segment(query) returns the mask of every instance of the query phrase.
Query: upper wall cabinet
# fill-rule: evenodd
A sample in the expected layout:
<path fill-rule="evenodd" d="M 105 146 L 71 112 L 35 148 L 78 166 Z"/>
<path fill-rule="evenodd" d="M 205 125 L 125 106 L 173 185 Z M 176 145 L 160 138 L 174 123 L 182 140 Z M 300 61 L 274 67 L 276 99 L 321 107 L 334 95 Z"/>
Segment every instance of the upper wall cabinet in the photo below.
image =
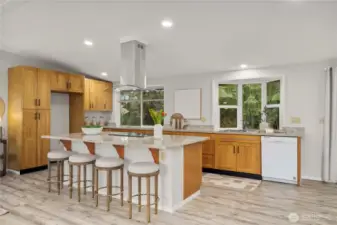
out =
<path fill-rule="evenodd" d="M 50 78 L 48 75 L 48 71 L 30 67 L 17 67 L 9 70 L 10 74 L 15 74 L 23 82 L 16 85 L 22 85 L 23 91 L 22 105 L 23 109 L 50 109 Z"/>
<path fill-rule="evenodd" d="M 112 83 L 110 82 L 95 80 L 86 78 L 85 81 L 85 99 L 84 106 L 86 111 L 112 111 Z"/>
<path fill-rule="evenodd" d="M 53 91 L 64 92 L 83 93 L 84 91 L 84 76 L 80 75 L 72 75 L 64 73 L 58 72 L 53 72 L 51 75 L 51 90 Z"/>

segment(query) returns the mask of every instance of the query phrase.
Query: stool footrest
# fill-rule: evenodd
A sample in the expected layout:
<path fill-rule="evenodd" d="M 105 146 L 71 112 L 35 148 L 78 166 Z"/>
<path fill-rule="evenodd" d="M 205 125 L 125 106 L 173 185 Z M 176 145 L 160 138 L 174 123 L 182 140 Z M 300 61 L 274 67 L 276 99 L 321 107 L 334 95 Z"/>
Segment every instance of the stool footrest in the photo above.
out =
<path fill-rule="evenodd" d="M 132 198 L 140 196 L 147 196 L 147 194 L 134 194 L 136 195 L 132 195 Z M 140 206 L 147 206 L 147 204 L 140 204 L 142 205 L 137 205 Z M 157 202 L 159 202 L 160 198 L 158 196 L 157 198 Z M 154 203 L 150 203 L 150 205 L 155 205 L 156 203 L 155 201 Z M 150 196 L 155 197 L 155 195 L 154 194 L 150 194 Z M 130 203 L 130 201 L 127 201 L 127 203 Z"/>
<path fill-rule="evenodd" d="M 121 192 L 110 194 L 112 195 L 104 194 L 100 194 L 95 192 L 95 196 L 98 196 L 96 195 L 101 196 L 108 196 L 112 197 L 113 196 L 120 195 L 120 194 L 125 192 L 123 191 L 121 191 Z M 106 186 L 98 188 L 98 190 L 105 189 L 108 187 Z M 120 186 L 111 186 L 111 188 L 120 188 Z"/>

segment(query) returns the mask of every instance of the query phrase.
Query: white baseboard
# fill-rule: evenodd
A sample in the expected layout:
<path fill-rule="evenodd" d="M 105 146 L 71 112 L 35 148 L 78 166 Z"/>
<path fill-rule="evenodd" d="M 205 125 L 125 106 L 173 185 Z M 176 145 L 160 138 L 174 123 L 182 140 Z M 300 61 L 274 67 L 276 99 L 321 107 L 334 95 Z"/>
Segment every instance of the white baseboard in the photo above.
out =
<path fill-rule="evenodd" d="M 12 173 L 13 174 L 20 175 L 20 171 L 13 170 L 9 169 L 5 170 L 8 172 L 6 173 Z"/>
<path fill-rule="evenodd" d="M 172 213 L 173 213 L 187 203 L 191 201 L 200 195 L 201 191 L 200 193 L 200 190 L 199 190 L 178 204 L 174 206 L 173 206 L 171 210 L 169 210 L 171 214 Z"/>
<path fill-rule="evenodd" d="M 303 179 L 307 180 L 320 181 L 322 181 L 322 178 L 317 177 L 303 176 L 302 177 L 302 181 Z"/>

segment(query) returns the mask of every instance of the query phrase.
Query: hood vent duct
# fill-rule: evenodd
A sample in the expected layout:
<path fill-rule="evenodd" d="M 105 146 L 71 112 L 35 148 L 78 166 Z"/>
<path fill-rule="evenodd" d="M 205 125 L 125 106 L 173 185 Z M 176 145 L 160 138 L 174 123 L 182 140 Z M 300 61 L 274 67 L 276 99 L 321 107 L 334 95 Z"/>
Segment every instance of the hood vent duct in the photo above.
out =
<path fill-rule="evenodd" d="M 134 40 L 129 40 L 131 41 L 121 42 L 121 63 L 120 80 L 120 84 L 114 87 L 120 90 L 133 90 L 138 89 L 142 90 L 147 88 L 146 81 L 146 73 L 145 69 L 146 59 L 146 45 L 140 41 Z"/>

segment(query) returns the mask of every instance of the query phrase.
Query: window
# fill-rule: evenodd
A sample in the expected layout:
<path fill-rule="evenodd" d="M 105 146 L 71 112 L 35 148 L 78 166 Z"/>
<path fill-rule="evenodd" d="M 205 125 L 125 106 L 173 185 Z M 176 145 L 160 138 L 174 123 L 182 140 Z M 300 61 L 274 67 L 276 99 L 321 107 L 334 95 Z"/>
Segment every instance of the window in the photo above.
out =
<path fill-rule="evenodd" d="M 149 109 L 153 108 L 157 110 L 164 110 L 164 89 L 158 89 L 142 91 L 134 90 L 136 91 L 120 91 L 120 103 L 121 111 L 120 109 L 121 117 L 120 115 L 121 121 L 121 125 L 136 126 L 150 126 L 154 125 L 153 121 L 149 113 Z"/>
<path fill-rule="evenodd" d="M 224 129 L 229 128 L 240 128 L 245 127 L 251 129 L 258 129 L 262 120 L 266 120 L 272 128 L 279 129 L 280 107 L 280 80 L 275 81 L 260 83 L 246 83 L 240 84 L 236 83 L 226 84 L 219 84 L 218 89 L 219 122 L 219 127 Z"/>

